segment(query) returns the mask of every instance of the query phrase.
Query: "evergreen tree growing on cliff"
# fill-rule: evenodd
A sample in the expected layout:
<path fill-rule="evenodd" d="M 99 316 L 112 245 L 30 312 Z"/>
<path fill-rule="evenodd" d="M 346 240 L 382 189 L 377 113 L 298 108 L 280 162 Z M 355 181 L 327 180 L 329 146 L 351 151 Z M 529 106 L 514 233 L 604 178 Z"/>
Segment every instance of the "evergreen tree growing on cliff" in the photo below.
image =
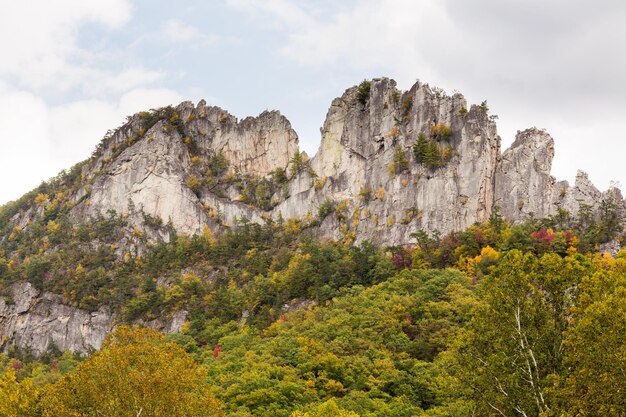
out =
<path fill-rule="evenodd" d="M 428 141 L 423 133 L 419 133 L 417 141 L 413 144 L 413 152 L 417 163 L 421 164 L 425 162 L 425 158 L 428 150 Z"/>

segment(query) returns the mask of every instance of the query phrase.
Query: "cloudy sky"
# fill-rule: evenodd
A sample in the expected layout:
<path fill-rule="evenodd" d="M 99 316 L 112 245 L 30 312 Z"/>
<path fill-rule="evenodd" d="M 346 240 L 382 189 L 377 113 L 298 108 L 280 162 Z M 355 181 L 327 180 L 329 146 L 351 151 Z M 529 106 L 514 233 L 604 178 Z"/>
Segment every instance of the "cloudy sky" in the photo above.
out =
<path fill-rule="evenodd" d="M 573 180 L 577 169 L 584 169 L 602 190 L 614 180 L 626 185 L 626 167 L 623 161 L 626 149 L 626 2 L 603 0 L 216 0 L 205 1 L 125 0 L 0 0 L 0 204 L 18 197 L 44 180 L 87 157 L 108 129 L 118 127 L 130 113 L 188 100 L 204 99 L 240 117 L 257 114 L 266 109 L 278 109 L 289 118 L 300 137 L 301 147 L 313 155 L 319 143 L 319 129 L 332 99 L 364 79 L 386 76 L 396 79 L 401 89 L 407 89 L 418 79 L 451 91 L 461 91 L 472 104 L 487 99 L 492 113 L 499 115 L 499 131 L 505 147 L 512 143 L 516 131 L 533 126 L 544 128 L 557 140 L 553 174 L 559 179 Z"/>

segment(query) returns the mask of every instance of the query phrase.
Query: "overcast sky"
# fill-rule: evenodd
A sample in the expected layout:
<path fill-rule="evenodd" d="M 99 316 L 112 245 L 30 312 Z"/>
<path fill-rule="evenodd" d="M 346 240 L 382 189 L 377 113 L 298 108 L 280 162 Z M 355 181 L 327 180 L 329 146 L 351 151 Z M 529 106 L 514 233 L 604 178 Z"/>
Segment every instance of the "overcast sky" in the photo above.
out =
<path fill-rule="evenodd" d="M 587 0 L 213 0 L 209 1 L 121 0 L 0 0 L 0 204 L 20 196 L 44 180 L 88 157 L 107 130 L 121 125 L 128 114 L 182 101 L 206 99 L 208 103 L 221 106 L 240 118 L 276 108 L 289 118 L 300 137 L 301 148 L 314 155 L 320 140 L 319 130 L 332 99 L 364 79 L 386 76 L 396 79 L 401 89 L 407 89 L 418 79 L 451 92 L 460 90 L 472 104 L 487 99 L 492 113 L 499 115 L 498 127 L 505 148 L 512 142 L 516 131 L 535 126 L 546 129 L 556 140 L 555 177 L 572 181 L 578 168 L 587 171 L 598 187 L 605 190 L 613 180 L 626 185 L 626 168 L 623 162 L 626 145 L 626 1 Z"/>

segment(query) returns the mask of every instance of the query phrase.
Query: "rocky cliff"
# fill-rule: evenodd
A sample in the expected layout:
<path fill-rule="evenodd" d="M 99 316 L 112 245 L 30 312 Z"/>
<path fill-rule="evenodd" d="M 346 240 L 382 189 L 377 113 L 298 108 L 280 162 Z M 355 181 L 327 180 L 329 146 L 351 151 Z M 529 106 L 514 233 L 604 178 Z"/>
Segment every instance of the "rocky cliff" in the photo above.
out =
<path fill-rule="evenodd" d="M 123 126 L 107 135 L 91 158 L 68 173 L 73 181 L 43 206 L 32 203 L 14 211 L 5 225 L 0 243 L 11 241 L 11 231 L 27 229 L 38 218 L 49 216 L 48 209 L 57 202 L 68 207 L 70 220 L 77 225 L 111 210 L 130 221 L 127 236 L 114 242 L 120 256 L 133 250 L 138 253 L 142 248 L 137 235 L 148 241 L 168 240 L 163 224 L 183 233 L 192 234 L 208 230 L 216 234 L 241 221 L 263 222 L 298 219 L 316 236 L 358 242 L 368 240 L 381 245 L 399 245 L 411 242 L 411 233 L 418 231 L 448 233 L 487 220 L 498 206 L 503 217 L 514 222 L 533 217 L 547 217 L 565 210 L 574 215 L 583 207 L 593 213 L 610 197 L 622 214 L 626 206 L 618 190 L 601 192 L 591 184 L 586 174 L 580 171 L 573 186 L 550 175 L 555 142 L 547 132 L 535 128 L 519 131 L 512 146 L 503 152 L 495 123 L 485 104 L 469 106 L 461 94 L 448 95 L 419 81 L 408 91 L 399 91 L 394 81 L 383 77 L 350 88 L 332 102 L 324 122 L 319 150 L 311 159 L 298 151 L 298 138 L 287 119 L 275 110 L 240 121 L 221 108 L 187 102 L 173 107 L 132 115 Z M 115 314 L 104 307 L 92 312 L 69 306 L 62 296 L 40 292 L 26 282 L 11 286 L 13 304 L 0 300 L 0 332 L 11 344 L 42 353 L 53 343 L 58 347 L 82 352 L 98 347 L 117 319 Z M 167 330 L 177 330 L 185 319 L 179 316 L 151 325 Z"/>
<path fill-rule="evenodd" d="M 384 244 L 400 244 L 408 242 L 410 233 L 419 229 L 444 232 L 463 229 L 477 221 L 486 220 L 493 209 L 494 179 L 500 148 L 500 142 L 495 125 L 477 105 L 467 110 L 465 99 L 459 94 L 449 97 L 433 91 L 425 84 L 417 83 L 407 92 L 398 92 L 394 80 L 382 79 L 371 82 L 368 100 L 358 101 L 359 87 L 350 88 L 339 98 L 333 101 L 322 129 L 322 142 L 319 150 L 311 161 L 312 171 L 324 185 L 317 190 L 308 183 L 294 181 L 289 198 L 275 208 L 283 217 L 303 216 L 328 198 L 339 206 L 343 201 L 345 214 L 351 219 L 345 225 L 358 240 L 369 240 Z M 451 129 L 448 137 L 436 144 L 439 148 L 447 147 L 450 154 L 445 162 L 432 166 L 416 163 L 413 146 L 420 133 L 432 140 L 433 131 L 438 125 Z M 331 222 L 324 222 L 321 235 L 330 235 L 336 226 Z"/>
<path fill-rule="evenodd" d="M 187 181 L 195 173 L 199 183 L 206 174 L 198 168 L 210 157 L 217 154 L 223 155 L 233 173 L 237 175 L 264 176 L 276 168 L 285 169 L 297 147 L 297 136 L 287 119 L 278 112 L 265 112 L 256 118 L 247 118 L 239 122 L 231 115 L 216 107 L 207 107 L 202 100 L 196 108 L 189 102 L 182 103 L 167 118 L 158 121 L 147 130 L 142 119 L 150 117 L 143 114 L 133 116 L 128 123 L 114 133 L 112 139 L 105 144 L 102 154 L 91 163 L 84 166 L 82 176 L 86 183 L 77 194 L 82 200 L 87 194 L 89 198 L 81 202 L 75 210 L 77 221 L 108 210 L 114 210 L 119 213 L 128 213 L 133 206 L 152 216 L 171 222 L 177 230 L 191 234 L 200 231 L 202 226 L 211 222 L 201 200 L 205 199 L 220 205 L 212 198 L 215 194 L 205 190 L 200 194 L 192 190 Z M 249 215 L 256 219 L 255 214 L 236 204 L 221 211 L 228 218 Z M 178 129 L 172 129 L 173 117 L 178 125 Z"/>
<path fill-rule="evenodd" d="M 29 348 L 33 354 L 38 355 L 45 353 L 52 344 L 63 351 L 68 350 L 83 352 L 99 348 L 105 337 L 112 328 L 112 314 L 106 306 L 93 313 L 71 307 L 64 303 L 62 297 L 49 293 L 41 294 L 29 283 L 20 283 L 11 288 L 11 297 L 14 303 L 7 304 L 4 299 L 0 299 L 0 332 L 5 340 L 23 348 Z"/>
<path fill-rule="evenodd" d="M 27 350 L 35 356 L 46 354 L 53 346 L 60 350 L 84 353 L 99 349 L 108 333 L 115 327 L 117 315 L 104 305 L 93 312 L 74 307 L 62 296 L 48 292 L 40 293 L 29 282 L 13 284 L 10 289 L 10 302 L 0 297 L 0 349 L 14 346 Z M 187 311 L 179 311 L 171 316 L 147 322 L 140 321 L 136 322 L 167 333 L 179 331 L 185 320 Z"/>
<path fill-rule="evenodd" d="M 566 182 L 558 182 L 550 174 L 555 142 L 547 132 L 534 128 L 519 132 L 511 147 L 502 153 L 495 123 L 484 106 L 469 106 L 461 94 L 449 95 L 418 81 L 409 91 L 399 91 L 393 80 L 382 78 L 349 89 L 332 103 L 322 128 L 321 146 L 315 156 L 295 169 L 290 169 L 290 161 L 298 148 L 298 138 L 285 117 L 276 112 L 268 112 L 239 122 L 225 111 L 200 102 L 196 107 L 187 101 L 176 107 L 170 116 L 152 125 L 145 132 L 141 114 L 133 116 L 127 124 L 117 130 L 98 159 L 83 167 L 84 186 L 78 191 L 75 218 L 82 219 L 111 209 L 126 215 L 133 208 L 171 223 L 178 231 L 197 234 L 206 224 L 214 230 L 233 225 L 242 217 L 258 223 L 270 218 L 316 218 L 321 204 L 330 203 L 335 210 L 322 220 L 315 233 L 322 237 L 335 238 L 351 234 L 356 241 L 368 240 L 381 244 L 404 244 L 410 241 L 410 233 L 419 230 L 444 233 L 463 229 L 476 222 L 486 221 L 497 205 L 505 218 L 514 221 L 554 215 L 559 207 L 575 215 L 581 203 L 597 207 L 604 195 L 588 181 L 586 174 L 580 172 L 573 188 Z M 280 188 L 270 186 L 270 204 L 261 204 L 242 198 L 242 187 L 231 180 L 217 185 L 207 179 L 207 165 L 216 154 L 228 161 L 227 176 L 254 179 L 270 178 L 276 170 L 285 172 L 288 177 Z M 418 161 L 415 145 L 420 135 L 435 149 L 435 160 L 428 163 Z M 259 194 L 258 188 L 247 192 Z M 174 129 L 171 118 L 177 119 Z"/>

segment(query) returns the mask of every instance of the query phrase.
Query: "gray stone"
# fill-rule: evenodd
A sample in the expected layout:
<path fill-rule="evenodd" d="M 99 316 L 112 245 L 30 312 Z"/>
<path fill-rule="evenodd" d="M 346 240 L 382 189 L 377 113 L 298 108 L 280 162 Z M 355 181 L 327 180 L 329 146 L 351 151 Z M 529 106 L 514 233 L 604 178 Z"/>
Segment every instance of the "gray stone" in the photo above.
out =
<path fill-rule="evenodd" d="M 504 217 L 511 220 L 523 220 L 532 215 L 536 217 L 545 217 L 554 213 L 554 207 L 551 199 L 555 184 L 555 179 L 550 174 L 551 167 L 554 154 L 554 140 L 547 132 L 535 128 L 531 128 L 517 133 L 514 143 L 502 155 L 496 174 L 496 194 L 495 205 L 499 206 Z"/>
<path fill-rule="evenodd" d="M 67 350 L 84 354 L 100 348 L 105 338 L 115 327 L 118 317 L 110 308 L 104 306 L 93 312 L 71 306 L 62 296 L 47 292 L 40 294 L 29 282 L 15 283 L 10 287 L 11 297 L 8 303 L 4 298 L 0 298 L 0 350 L 5 351 L 12 346 L 22 349 L 27 349 L 35 356 L 43 355 L 53 346 L 63 351 Z M 149 323 L 144 324 L 166 333 L 179 332 L 186 319 L 188 312 L 182 310 L 173 313 L 170 317 L 164 317 Z"/>
<path fill-rule="evenodd" d="M 11 296 L 13 303 L 8 304 L 0 297 L 0 333 L 5 341 L 3 348 L 5 349 L 12 345 L 24 349 L 30 349 L 33 354 L 38 356 L 45 353 L 53 345 L 62 351 L 69 350 L 76 352 L 85 353 L 93 349 L 99 349 L 107 334 L 113 329 L 113 315 L 107 307 L 102 307 L 93 313 L 67 305 L 61 296 L 49 293 L 45 293 L 39 296 L 38 291 L 29 283 L 19 283 L 13 285 L 11 289 Z"/>

